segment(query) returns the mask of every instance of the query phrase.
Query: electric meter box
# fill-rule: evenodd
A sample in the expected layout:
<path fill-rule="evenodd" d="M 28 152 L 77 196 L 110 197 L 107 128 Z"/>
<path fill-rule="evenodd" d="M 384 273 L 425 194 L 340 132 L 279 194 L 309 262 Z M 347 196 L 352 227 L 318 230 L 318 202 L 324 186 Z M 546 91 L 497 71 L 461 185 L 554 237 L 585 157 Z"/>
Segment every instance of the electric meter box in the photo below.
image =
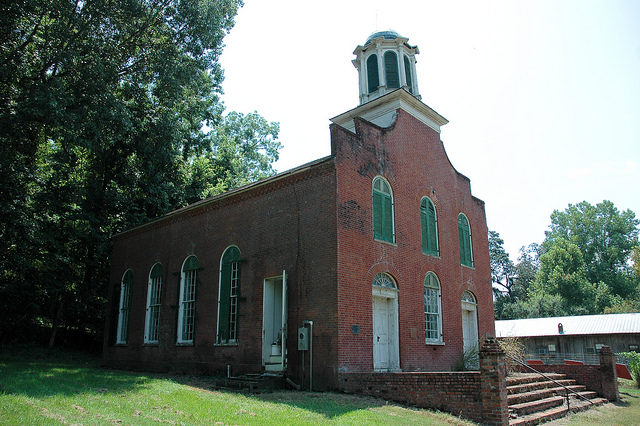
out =
<path fill-rule="evenodd" d="M 309 347 L 309 328 L 305 327 L 302 327 L 298 329 L 298 350 L 301 351 L 307 351 Z"/>

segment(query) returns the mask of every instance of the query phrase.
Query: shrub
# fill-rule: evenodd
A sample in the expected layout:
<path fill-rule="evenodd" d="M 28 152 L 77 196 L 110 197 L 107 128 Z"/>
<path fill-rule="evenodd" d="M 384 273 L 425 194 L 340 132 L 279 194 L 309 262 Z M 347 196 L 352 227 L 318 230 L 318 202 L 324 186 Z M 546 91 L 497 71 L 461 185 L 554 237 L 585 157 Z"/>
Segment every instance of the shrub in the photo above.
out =
<path fill-rule="evenodd" d="M 636 381 L 638 388 L 640 388 L 640 353 L 636 352 L 624 352 L 616 355 L 624 357 L 627 362 L 632 375 Z"/>
<path fill-rule="evenodd" d="M 508 374 L 514 373 L 517 369 L 518 364 L 525 362 L 526 348 L 520 339 L 513 337 L 506 337 L 504 338 L 498 339 L 498 343 L 506 355 L 505 360 Z"/>

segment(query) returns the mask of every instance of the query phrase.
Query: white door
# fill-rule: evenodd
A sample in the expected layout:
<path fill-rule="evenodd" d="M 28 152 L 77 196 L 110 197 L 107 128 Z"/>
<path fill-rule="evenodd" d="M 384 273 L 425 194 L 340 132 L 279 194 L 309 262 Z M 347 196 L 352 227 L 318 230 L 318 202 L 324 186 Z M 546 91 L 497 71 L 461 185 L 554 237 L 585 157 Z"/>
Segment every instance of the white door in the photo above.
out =
<path fill-rule="evenodd" d="M 472 293 L 465 291 L 462 296 L 461 304 L 462 310 L 462 328 L 464 357 L 465 363 L 468 368 L 476 368 L 478 361 L 477 351 L 478 347 L 478 335 L 477 312 L 477 305 L 476 300 Z"/>
<path fill-rule="evenodd" d="M 390 369 L 390 354 L 389 345 L 390 341 L 389 330 L 389 303 L 387 298 L 373 297 L 373 329 L 374 333 L 373 338 L 373 346 L 374 370 Z"/>
<path fill-rule="evenodd" d="M 263 301 L 263 306 L 262 355 L 263 365 L 270 371 L 281 371 L 284 367 L 286 356 L 285 352 L 286 346 L 286 333 L 282 333 L 286 326 L 286 279 L 284 276 L 267 279 L 264 280 Z"/>

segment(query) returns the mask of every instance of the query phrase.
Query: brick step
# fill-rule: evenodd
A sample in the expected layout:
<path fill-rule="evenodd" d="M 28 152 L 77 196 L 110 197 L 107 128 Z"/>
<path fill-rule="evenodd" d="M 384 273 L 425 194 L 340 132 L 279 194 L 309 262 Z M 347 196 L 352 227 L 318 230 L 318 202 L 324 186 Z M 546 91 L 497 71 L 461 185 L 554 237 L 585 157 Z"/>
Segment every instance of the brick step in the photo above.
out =
<path fill-rule="evenodd" d="M 538 374 L 534 373 L 519 373 L 515 375 L 507 377 L 507 386 L 512 386 L 527 383 L 536 382 L 542 380 L 549 380 Z M 558 380 L 566 379 L 566 375 L 558 373 L 545 373 L 545 377 L 546 376 L 551 379 Z"/>
<path fill-rule="evenodd" d="M 566 400 L 566 398 L 562 396 L 550 396 L 552 397 L 538 399 L 511 405 L 509 405 L 509 410 L 510 414 L 514 414 L 519 417 L 536 412 L 544 411 L 551 408 L 560 406 L 564 404 Z"/>
<path fill-rule="evenodd" d="M 565 388 L 557 386 L 548 388 L 514 394 L 508 394 L 507 399 L 509 405 L 528 402 L 538 399 L 548 398 L 554 396 L 560 396 L 564 395 L 566 391 Z M 566 387 L 575 392 L 582 392 L 586 390 L 585 385 L 570 385 Z"/>
<path fill-rule="evenodd" d="M 507 394 L 514 394 L 528 392 L 536 390 L 541 389 L 549 388 L 558 386 L 558 384 L 566 386 L 570 386 L 576 384 L 575 380 L 571 379 L 563 379 L 554 381 L 544 380 L 539 381 L 509 386 L 507 386 Z"/>
<path fill-rule="evenodd" d="M 565 402 L 560 406 L 547 409 L 546 410 L 510 419 L 509 424 L 511 426 L 523 426 L 534 425 L 560 418 L 566 415 L 570 412 L 575 412 L 582 411 L 601 404 L 608 402 L 605 398 L 596 398 L 591 400 L 592 403 L 571 398 L 569 411 Z"/>
<path fill-rule="evenodd" d="M 260 375 L 252 374 L 250 375 L 217 379 L 214 386 L 218 389 L 245 391 L 252 393 L 267 392 L 284 388 L 284 383 L 282 375 Z"/>

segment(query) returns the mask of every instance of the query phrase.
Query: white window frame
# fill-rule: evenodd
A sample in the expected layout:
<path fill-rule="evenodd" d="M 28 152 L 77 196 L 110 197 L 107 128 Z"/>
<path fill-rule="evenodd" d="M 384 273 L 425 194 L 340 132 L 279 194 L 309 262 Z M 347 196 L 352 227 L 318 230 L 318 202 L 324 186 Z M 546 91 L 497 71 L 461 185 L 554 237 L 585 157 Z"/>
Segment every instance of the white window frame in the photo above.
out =
<path fill-rule="evenodd" d="M 238 323 L 238 310 L 239 268 L 240 266 L 238 261 L 232 262 L 231 267 L 230 297 L 229 308 L 230 312 L 229 327 L 229 339 L 225 340 L 220 340 L 220 302 L 223 277 L 222 278 L 223 262 L 228 250 L 235 248 L 240 254 L 240 249 L 235 245 L 231 245 L 224 250 L 220 260 L 219 275 L 218 298 L 217 320 L 216 329 L 216 345 L 233 345 L 237 344 L 238 338 L 237 321 Z"/>
<path fill-rule="evenodd" d="M 425 325 L 425 344 L 443 344 L 442 319 L 442 308 L 441 299 L 442 291 L 440 282 L 437 276 L 434 272 L 430 271 L 425 275 L 424 286 L 424 303 Z M 437 338 L 430 338 L 429 335 L 427 315 L 436 316 L 437 320 L 437 330 L 435 330 L 437 334 Z M 437 308 L 437 312 L 430 312 L 427 310 L 428 306 L 427 299 L 427 290 L 435 291 L 436 304 Z M 437 290 L 432 286 L 427 285 L 427 281 L 429 277 L 433 277 L 438 287 Z"/>
<path fill-rule="evenodd" d="M 126 345 L 128 341 L 128 333 L 131 303 L 131 296 L 133 276 L 133 272 L 131 269 L 127 269 L 123 275 L 121 280 L 118 319 L 116 344 Z M 125 278 L 129 272 L 132 276 L 131 283 L 125 282 Z"/>
<path fill-rule="evenodd" d="M 186 271 L 183 269 L 190 258 L 195 256 L 192 255 L 187 257 L 183 263 L 181 270 L 180 295 L 179 300 L 179 306 L 177 330 L 177 344 L 186 345 L 193 344 L 194 340 L 193 338 L 195 329 L 195 313 L 197 276 L 198 269 Z M 191 338 L 184 339 L 183 329 L 185 324 L 185 316 L 189 313 L 191 313 L 190 324 L 191 328 L 190 332 Z M 192 291 L 191 297 L 187 300 L 185 300 L 185 289 L 187 284 L 191 285 Z"/>
<path fill-rule="evenodd" d="M 152 278 L 152 273 L 156 267 L 162 268 L 161 263 L 155 263 L 150 270 L 149 274 L 147 294 L 147 301 L 145 323 L 145 328 L 144 343 L 149 344 L 154 344 L 159 342 L 159 331 L 160 317 L 162 282 L 162 271 L 159 277 Z"/>

